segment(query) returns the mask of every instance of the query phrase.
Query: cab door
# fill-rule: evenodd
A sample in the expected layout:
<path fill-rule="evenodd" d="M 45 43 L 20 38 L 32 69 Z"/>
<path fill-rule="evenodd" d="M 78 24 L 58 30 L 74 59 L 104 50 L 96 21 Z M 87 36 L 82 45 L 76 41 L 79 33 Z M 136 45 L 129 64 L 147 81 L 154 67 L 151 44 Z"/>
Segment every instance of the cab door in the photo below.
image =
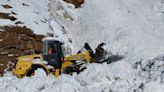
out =
<path fill-rule="evenodd" d="M 44 46 L 43 53 L 44 60 L 48 61 L 48 64 L 52 66 L 54 66 L 55 69 L 61 69 L 62 62 L 61 59 L 63 57 L 61 45 L 59 42 L 51 41 L 47 42 L 44 42 L 43 48 Z"/>

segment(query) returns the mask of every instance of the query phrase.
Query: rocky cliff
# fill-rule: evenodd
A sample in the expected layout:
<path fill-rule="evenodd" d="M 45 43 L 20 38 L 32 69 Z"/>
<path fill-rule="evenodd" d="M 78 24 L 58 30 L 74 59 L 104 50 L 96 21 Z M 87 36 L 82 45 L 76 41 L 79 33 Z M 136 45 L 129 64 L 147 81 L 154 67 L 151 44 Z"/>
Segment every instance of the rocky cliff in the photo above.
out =
<path fill-rule="evenodd" d="M 37 52 L 41 52 L 42 50 L 42 44 L 41 40 L 44 36 L 43 35 L 39 35 L 33 34 L 33 31 L 32 33 L 31 29 L 25 27 L 13 26 L 3 26 L 5 27 L 0 27 L 0 57 L 0 66 L 1 64 L 0 70 L 0 74 L 2 74 L 4 70 L 7 66 L 8 62 L 10 62 L 11 60 L 11 62 L 15 60 L 17 56 L 26 55 L 34 53 L 37 51 Z"/>

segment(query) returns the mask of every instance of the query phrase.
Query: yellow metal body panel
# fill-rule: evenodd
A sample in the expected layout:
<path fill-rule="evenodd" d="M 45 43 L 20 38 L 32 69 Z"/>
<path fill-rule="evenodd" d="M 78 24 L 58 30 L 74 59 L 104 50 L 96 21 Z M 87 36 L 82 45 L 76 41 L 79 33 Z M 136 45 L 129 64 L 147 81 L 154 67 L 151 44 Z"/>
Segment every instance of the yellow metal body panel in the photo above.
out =
<path fill-rule="evenodd" d="M 60 73 L 60 70 L 59 69 L 55 69 L 55 77 L 59 77 Z"/>
<path fill-rule="evenodd" d="M 65 68 L 72 65 L 73 63 L 70 61 L 66 61 L 64 62 L 63 62 L 61 70 L 61 72 L 63 72 Z"/>
<path fill-rule="evenodd" d="M 19 77 L 24 77 L 28 71 L 32 68 L 32 64 L 33 65 L 39 65 L 45 68 L 48 73 L 49 73 L 49 70 L 47 69 L 47 65 L 41 64 L 33 64 L 32 61 L 32 60 L 36 58 L 41 58 L 39 59 L 43 60 L 42 56 L 40 54 L 36 54 L 32 55 L 22 56 L 17 58 L 18 60 L 16 66 L 15 70 L 14 68 L 12 72 L 14 72 L 12 73 Z"/>
<path fill-rule="evenodd" d="M 17 59 L 21 61 L 31 61 L 35 58 L 37 57 L 41 59 L 42 60 L 43 60 L 42 55 L 38 54 L 34 54 L 32 55 L 21 56 L 17 58 Z"/>
<path fill-rule="evenodd" d="M 91 57 L 89 51 L 85 51 L 85 52 L 80 53 L 66 56 L 64 59 L 66 61 L 80 60 L 85 60 L 87 62 L 91 62 Z"/>
<path fill-rule="evenodd" d="M 26 74 L 27 70 L 29 70 L 31 68 L 32 64 L 32 62 L 26 61 L 22 62 L 21 60 L 20 62 L 18 61 L 16 65 L 16 67 L 13 71 L 13 73 L 19 77 L 24 76 Z"/>

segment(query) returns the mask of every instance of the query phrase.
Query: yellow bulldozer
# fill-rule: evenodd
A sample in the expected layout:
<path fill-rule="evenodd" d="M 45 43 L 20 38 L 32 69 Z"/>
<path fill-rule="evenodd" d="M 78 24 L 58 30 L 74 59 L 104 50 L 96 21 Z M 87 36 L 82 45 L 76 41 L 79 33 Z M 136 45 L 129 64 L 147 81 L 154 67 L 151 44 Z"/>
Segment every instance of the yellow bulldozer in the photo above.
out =
<path fill-rule="evenodd" d="M 21 78 L 25 76 L 29 76 L 29 77 L 35 74 L 35 70 L 36 70 L 39 68 L 43 69 L 46 73 L 46 74 L 50 74 L 50 73 L 56 76 L 57 77 L 62 73 L 70 74 L 74 72 L 79 73 L 85 69 L 85 67 L 81 68 L 81 66 L 83 63 L 92 62 L 96 62 L 96 60 L 94 58 L 94 54 L 92 50 L 88 44 L 86 42 L 84 46 L 85 50 L 85 51 L 80 50 L 78 53 L 70 55 L 64 56 L 63 45 L 64 43 L 53 37 L 45 37 L 47 38 L 43 38 L 43 53 L 41 54 L 35 54 L 23 56 L 21 56 L 17 58 L 17 62 L 15 67 L 13 70 L 13 74 Z M 78 62 L 76 61 L 80 61 L 80 63 Z"/>

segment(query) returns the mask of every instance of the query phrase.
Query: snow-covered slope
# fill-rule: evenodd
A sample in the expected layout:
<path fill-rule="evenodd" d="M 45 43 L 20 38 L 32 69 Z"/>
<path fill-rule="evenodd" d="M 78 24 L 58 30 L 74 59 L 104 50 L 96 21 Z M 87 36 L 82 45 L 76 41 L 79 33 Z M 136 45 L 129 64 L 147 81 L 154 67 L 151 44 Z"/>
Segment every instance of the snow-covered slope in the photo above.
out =
<path fill-rule="evenodd" d="M 49 23 L 50 23 L 50 14 L 48 10 L 49 7 L 48 6 L 49 1 L 47 0 L 1 0 L 0 3 L 0 12 L 3 13 L 9 13 L 10 16 L 13 16 L 18 19 L 14 21 L 13 21 L 6 19 L 0 19 L 0 24 L 1 26 L 8 25 L 12 25 L 27 26 L 27 27 L 32 29 L 33 30 L 35 34 L 40 34 L 45 35 L 48 33 L 46 32 L 51 32 L 52 30 Z M 1 6 L 4 5 L 9 5 L 13 8 L 7 9 L 5 9 L 5 8 Z M 24 24 L 14 24 L 17 22 L 21 22 Z M 14 13 L 16 14 L 13 14 Z"/>
<path fill-rule="evenodd" d="M 163 16 L 161 12 L 162 6 L 161 0 L 139 0 L 135 1 L 127 0 L 103 0 L 105 1 L 97 0 L 86 0 L 84 5 L 81 8 L 75 9 L 70 5 L 66 4 L 60 0 L 49 0 L 52 2 L 51 7 L 51 11 L 54 18 L 55 19 L 72 35 L 69 36 L 73 39 L 73 43 L 76 50 L 80 49 L 86 41 L 90 44 L 92 48 L 95 48 L 99 43 L 103 42 L 107 43 L 106 49 L 110 50 L 114 53 L 117 53 L 126 56 L 129 62 L 130 61 L 131 62 L 140 60 L 141 58 L 146 59 L 152 59 L 157 56 L 160 55 L 164 54 L 164 37 L 163 39 L 164 31 Z"/>

